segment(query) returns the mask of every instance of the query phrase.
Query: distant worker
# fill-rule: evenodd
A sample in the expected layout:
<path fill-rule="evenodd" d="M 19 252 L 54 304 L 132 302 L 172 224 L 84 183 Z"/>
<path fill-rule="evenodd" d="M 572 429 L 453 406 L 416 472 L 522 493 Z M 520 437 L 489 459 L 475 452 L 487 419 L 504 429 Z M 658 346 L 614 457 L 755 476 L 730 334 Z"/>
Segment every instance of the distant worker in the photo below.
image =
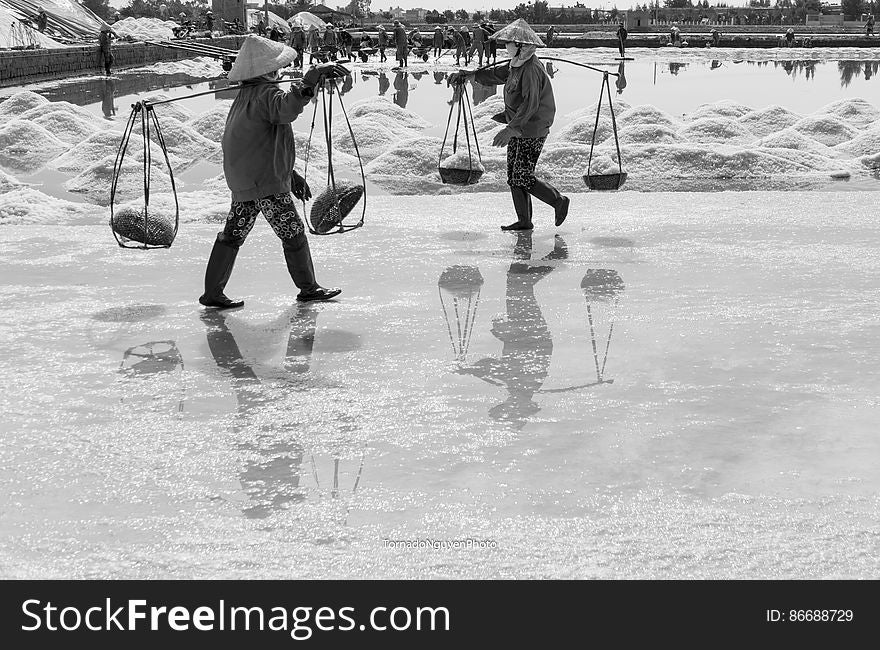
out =
<path fill-rule="evenodd" d="M 210 32 L 213 32 L 214 28 L 214 18 L 212 10 L 208 9 L 205 14 L 206 29 Z"/>
<path fill-rule="evenodd" d="M 794 47 L 795 36 L 794 29 L 790 28 L 786 31 L 785 38 L 785 42 L 788 47 Z"/>
<path fill-rule="evenodd" d="M 473 39 L 469 54 L 470 58 L 473 59 L 473 55 L 476 53 L 478 60 L 478 65 L 482 66 L 483 57 L 485 52 L 486 41 L 488 36 L 486 33 L 478 23 L 474 23 L 473 35 Z"/>
<path fill-rule="evenodd" d="M 334 26 L 332 23 L 328 23 L 324 35 L 323 42 L 325 47 L 328 48 L 331 60 L 336 60 L 337 56 L 337 46 L 338 48 L 337 34 Z"/>
<path fill-rule="evenodd" d="M 718 47 L 720 42 L 720 32 L 714 26 L 711 31 L 712 47 Z"/>
<path fill-rule="evenodd" d="M 680 31 L 677 25 L 673 25 L 670 32 L 670 43 L 674 46 L 681 47 L 681 38 Z"/>
<path fill-rule="evenodd" d="M 377 46 L 379 50 L 380 56 L 380 62 L 385 62 L 387 59 L 385 52 L 385 50 L 388 44 L 388 36 L 386 30 L 385 32 L 384 26 L 380 24 L 377 27 Z"/>
<path fill-rule="evenodd" d="M 444 42 L 444 38 L 442 29 L 440 26 L 436 26 L 434 30 L 433 38 L 432 42 L 434 57 L 439 58 L 441 54 L 443 48 Z"/>
<path fill-rule="evenodd" d="M 292 30 L 289 37 L 289 45 L 296 51 L 297 56 L 293 64 L 293 68 L 302 68 L 304 60 L 304 53 L 306 45 L 306 38 L 302 27 L 299 23 L 292 26 Z"/>
<path fill-rule="evenodd" d="M 422 47 L 423 43 L 423 39 L 420 31 L 416 26 L 410 31 L 409 38 L 411 43 L 413 47 Z"/>
<path fill-rule="evenodd" d="M 159 9 L 160 18 L 164 21 L 169 19 L 170 14 L 167 5 L 163 4 L 160 4 Z"/>
<path fill-rule="evenodd" d="M 408 66 L 408 50 L 409 52 L 408 41 L 406 31 L 402 24 L 396 20 L 394 22 L 394 30 L 393 32 L 394 44 L 396 48 L 396 59 L 399 65 L 399 67 L 404 68 Z"/>
<path fill-rule="evenodd" d="M 620 22 L 617 30 L 618 46 L 620 57 L 623 58 L 625 57 L 625 43 L 628 36 L 628 33 L 623 22 Z"/>
<path fill-rule="evenodd" d="M 550 25 L 546 33 L 546 46 L 551 47 L 555 38 L 556 34 L 558 33 L 554 25 Z"/>
<path fill-rule="evenodd" d="M 352 58 L 353 42 L 353 36 L 347 29 L 340 29 L 338 35 L 340 52 L 344 54 L 345 58 L 350 59 Z"/>
<path fill-rule="evenodd" d="M 267 26 L 262 17 L 260 17 L 257 26 L 257 34 L 264 37 L 267 35 Z"/>
<path fill-rule="evenodd" d="M 493 23 L 482 23 L 481 26 L 486 32 L 487 36 L 487 51 L 486 56 L 487 60 L 486 63 L 489 64 L 489 57 L 491 56 L 493 65 L 497 60 L 497 41 L 490 37 L 497 31 Z"/>
<path fill-rule="evenodd" d="M 471 55 L 470 53 L 472 41 L 472 37 L 468 25 L 463 25 L 460 31 L 462 37 L 465 59 L 465 65 L 469 65 L 471 60 Z"/>
<path fill-rule="evenodd" d="M 46 13 L 41 6 L 37 18 L 37 27 L 40 32 L 45 32 L 47 25 L 48 17 Z"/>
<path fill-rule="evenodd" d="M 101 27 L 99 37 L 99 43 L 102 61 L 105 69 L 106 76 L 110 76 L 111 72 L 111 67 L 113 62 L 112 45 L 112 40 L 114 36 L 111 28 L 109 24 L 104 23 Z"/>
<path fill-rule="evenodd" d="M 875 18 L 873 14 L 868 14 L 867 21 L 865 26 L 866 32 L 866 36 L 872 36 L 874 33 L 874 28 Z"/>
<path fill-rule="evenodd" d="M 455 47 L 456 67 L 461 65 L 460 61 L 461 57 L 465 57 L 465 64 L 467 64 L 467 51 L 465 47 L 465 40 L 462 32 L 450 27 L 450 31 L 455 43 Z"/>
<path fill-rule="evenodd" d="M 317 25 L 310 25 L 307 42 L 310 54 L 310 66 L 314 61 L 315 59 L 319 59 L 319 51 L 322 40 Z"/>

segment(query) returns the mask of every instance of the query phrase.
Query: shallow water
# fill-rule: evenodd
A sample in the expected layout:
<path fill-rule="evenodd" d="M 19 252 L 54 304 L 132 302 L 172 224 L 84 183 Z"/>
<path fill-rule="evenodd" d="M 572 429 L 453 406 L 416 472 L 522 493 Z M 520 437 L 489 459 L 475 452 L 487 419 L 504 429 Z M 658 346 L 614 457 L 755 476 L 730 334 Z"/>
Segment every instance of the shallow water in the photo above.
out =
<path fill-rule="evenodd" d="M 496 194 L 432 197 L 432 217 L 423 217 L 423 197 L 376 197 L 366 228 L 344 236 L 311 238 L 320 281 L 345 288 L 337 303 L 309 306 L 295 304 L 277 239 L 261 222 L 243 249 L 228 292 L 247 300 L 245 310 L 204 315 L 194 301 L 216 226 L 184 223 L 172 249 L 145 253 L 117 249 L 106 226 L 5 226 L 0 286 L 6 308 L 0 318 L 3 436 L 0 500 L 0 571 L 6 577 L 685 577 L 778 578 L 878 577 L 878 488 L 877 312 L 880 235 L 867 193 L 751 193 L 651 194 L 576 194 L 567 224 L 554 232 L 547 209 L 536 205 L 536 230 L 530 238 L 497 231 L 511 210 Z M 495 549 L 403 551 L 384 547 L 383 539 L 493 539 Z"/>

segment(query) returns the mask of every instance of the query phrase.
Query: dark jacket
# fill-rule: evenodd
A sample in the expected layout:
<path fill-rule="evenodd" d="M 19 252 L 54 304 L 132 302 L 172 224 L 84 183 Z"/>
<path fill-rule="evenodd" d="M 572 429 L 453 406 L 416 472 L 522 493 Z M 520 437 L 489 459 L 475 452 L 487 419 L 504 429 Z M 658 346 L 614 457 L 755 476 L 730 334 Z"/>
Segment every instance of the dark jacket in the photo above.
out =
<path fill-rule="evenodd" d="M 291 35 L 290 42 L 291 40 L 291 46 L 295 49 L 304 49 L 306 40 L 306 34 L 301 30 L 294 30 Z"/>
<path fill-rule="evenodd" d="M 475 79 L 479 84 L 494 85 L 504 84 L 504 95 L 505 109 L 504 113 L 496 117 L 520 137 L 528 138 L 547 137 L 554 120 L 556 108 L 551 82 L 543 65 L 535 55 L 518 68 L 512 68 L 507 64 L 484 70 L 478 70 L 475 75 Z"/>
<path fill-rule="evenodd" d="M 388 36 L 386 30 L 379 30 L 378 33 L 378 47 L 386 47 L 388 43 Z"/>
<path fill-rule="evenodd" d="M 441 30 L 435 30 L 433 34 L 433 47 L 438 48 L 443 47 L 444 43 L 444 39 L 443 34 Z"/>
<path fill-rule="evenodd" d="M 230 109 L 222 140 L 224 174 L 234 201 L 249 201 L 290 191 L 291 174 L 295 158 L 295 148 L 292 123 L 314 95 L 312 89 L 301 90 L 293 84 L 287 93 L 273 83 L 259 80 L 244 82 Z"/>

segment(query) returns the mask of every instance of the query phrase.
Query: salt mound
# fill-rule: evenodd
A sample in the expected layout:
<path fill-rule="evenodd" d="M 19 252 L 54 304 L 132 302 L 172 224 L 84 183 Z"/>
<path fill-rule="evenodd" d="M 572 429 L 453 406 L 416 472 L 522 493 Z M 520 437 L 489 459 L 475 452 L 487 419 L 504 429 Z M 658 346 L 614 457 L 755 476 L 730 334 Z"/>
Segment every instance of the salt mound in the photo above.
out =
<path fill-rule="evenodd" d="M 852 139 L 859 134 L 859 130 L 837 117 L 832 115 L 824 114 L 804 117 L 791 127 L 827 146 L 832 147 Z"/>
<path fill-rule="evenodd" d="M 704 118 L 696 120 L 680 130 L 680 135 L 691 142 L 708 143 L 714 143 L 743 144 L 754 140 L 754 136 L 736 120 L 729 118 L 719 117 L 717 118 Z"/>
<path fill-rule="evenodd" d="M 475 150 L 469 154 L 466 147 L 460 147 L 455 153 L 444 158 L 439 166 L 445 169 L 454 169 L 475 170 L 485 172 L 485 168 L 477 157 Z"/>
<path fill-rule="evenodd" d="M 39 118 L 49 113 L 58 112 L 62 112 L 70 115 L 74 115 L 97 124 L 101 123 L 99 117 L 80 106 L 66 101 L 54 101 L 50 102 L 42 103 L 37 106 L 26 111 L 19 116 L 19 119 L 34 120 Z"/>
<path fill-rule="evenodd" d="M 748 113 L 739 118 L 738 122 L 758 137 L 771 135 L 795 124 L 802 116 L 779 105 L 772 105 L 765 108 Z"/>
<path fill-rule="evenodd" d="M 21 91 L 9 97 L 0 103 L 0 117 L 7 118 L 17 118 L 23 113 L 38 106 L 50 102 L 44 97 L 31 91 Z"/>
<path fill-rule="evenodd" d="M 592 116 L 594 120 L 597 111 L 596 104 L 573 111 L 563 117 L 574 120 L 581 119 Z M 614 113 L 618 118 L 624 113 L 631 110 L 632 106 L 624 100 L 620 99 L 613 100 Z M 601 103 L 600 114 L 610 117 L 610 112 L 608 107 L 607 98 Z"/>
<path fill-rule="evenodd" d="M 880 152 L 880 129 L 873 129 L 866 132 L 861 133 L 851 140 L 838 145 L 833 148 L 837 151 L 848 154 L 853 157 L 872 156 Z"/>
<path fill-rule="evenodd" d="M 493 130 L 500 126 L 503 127 L 504 125 L 486 116 L 474 119 L 473 128 L 478 133 L 485 133 Z M 450 131 L 454 134 L 454 126 L 450 124 Z M 459 130 L 460 135 L 463 135 L 463 124 Z"/>
<path fill-rule="evenodd" d="M 622 157 L 631 175 L 668 179 L 675 178 L 731 178 L 736 179 L 762 177 L 785 174 L 802 174 L 814 171 L 810 166 L 801 162 L 771 153 L 753 150 L 742 150 L 729 147 L 717 147 L 713 149 L 691 144 L 672 144 L 660 146 L 629 145 L 622 149 Z"/>
<path fill-rule="evenodd" d="M 76 219 L 101 217 L 103 210 L 97 206 L 85 203 L 76 203 L 59 199 L 45 194 L 32 188 L 24 187 L 0 194 L 0 225 L 57 224 L 66 224 Z"/>
<path fill-rule="evenodd" d="M 123 136 L 119 132 L 111 131 L 101 131 L 88 137 L 52 163 L 52 167 L 60 171 L 70 173 L 78 173 L 110 156 L 115 158 Z M 143 151 L 143 141 L 139 136 L 130 138 L 126 157 L 138 155 Z M 162 151 L 154 141 L 151 145 L 151 155 L 154 160 L 164 160 Z M 173 168 L 180 166 L 183 162 L 171 153 L 169 157 Z"/>
<path fill-rule="evenodd" d="M 181 122 L 186 122 L 194 117 L 194 113 L 176 102 L 163 104 L 152 107 L 159 122 L 162 127 L 166 118 L 171 118 Z M 171 98 L 163 94 L 153 94 L 144 98 L 144 101 L 162 101 Z"/>
<path fill-rule="evenodd" d="M 365 167 L 365 172 L 369 175 L 375 174 L 384 175 L 422 177 L 435 174 L 442 142 L 440 138 L 420 136 L 400 143 L 376 158 Z"/>
<path fill-rule="evenodd" d="M 537 176 L 564 177 L 577 176 L 580 169 L 586 166 L 590 156 L 590 146 L 582 144 L 552 143 L 544 147 L 536 168 Z"/>
<path fill-rule="evenodd" d="M 730 100 L 722 100 L 717 102 L 709 104 L 702 104 L 688 117 L 692 120 L 697 120 L 705 118 L 715 118 L 720 117 L 724 118 L 737 119 L 752 111 L 751 108 L 741 103 Z"/>
<path fill-rule="evenodd" d="M 789 149 L 816 153 L 827 156 L 833 155 L 833 152 L 826 146 L 792 128 L 787 128 L 754 142 L 754 147 Z"/>
<path fill-rule="evenodd" d="M 353 121 L 351 125 L 354 133 L 358 151 L 363 158 L 370 160 L 380 155 L 401 139 L 400 132 L 395 132 L 383 125 L 375 122 L 368 115 Z M 335 145 L 342 151 L 353 156 L 356 154 L 355 143 L 347 129 L 336 139 Z M 412 133 L 409 138 L 416 137 Z"/>
<path fill-rule="evenodd" d="M 8 192 L 21 186 L 20 182 L 12 176 L 0 170 L 0 194 Z"/>
<path fill-rule="evenodd" d="M 112 26 L 115 33 L 121 37 L 129 37 L 133 40 L 141 41 L 154 40 L 169 40 L 175 37 L 172 27 L 177 25 L 170 21 L 166 21 L 156 18 L 150 18 L 142 17 L 138 18 L 128 17 L 124 19 L 116 22 Z"/>
<path fill-rule="evenodd" d="M 216 143 L 221 143 L 224 132 L 226 120 L 228 116 L 230 106 L 230 102 L 222 102 L 187 122 L 186 125 L 191 128 L 200 135 Z"/>
<path fill-rule="evenodd" d="M 349 119 L 378 114 L 392 118 L 397 125 L 404 128 L 421 130 L 431 126 L 430 122 L 413 112 L 398 106 L 388 99 L 380 96 L 359 101 L 352 105 L 348 110 Z"/>
<path fill-rule="evenodd" d="M 632 108 L 621 114 L 617 121 L 619 126 L 629 126 L 646 124 L 667 126 L 671 129 L 677 129 L 680 125 L 678 121 L 674 119 L 666 113 L 652 105 L 641 105 L 636 107 Z"/>
<path fill-rule="evenodd" d="M 597 127 L 595 117 L 592 117 L 584 117 L 578 118 L 557 132 L 554 139 L 560 142 L 580 143 L 589 144 L 592 142 L 594 126 L 596 127 L 596 143 L 600 143 L 613 135 L 613 127 L 611 119 L 601 115 Z"/>
<path fill-rule="evenodd" d="M 804 171 L 826 172 L 835 169 L 840 169 L 842 163 L 840 160 L 834 159 L 819 152 L 811 151 L 801 151 L 792 149 L 780 148 L 753 147 L 752 151 L 783 159 L 791 163 L 804 167 Z"/>
<path fill-rule="evenodd" d="M 647 144 L 675 143 L 684 141 L 684 138 L 674 131 L 663 125 L 637 125 L 623 128 L 619 133 L 620 142 L 625 143 L 636 144 L 640 143 Z"/>
<path fill-rule="evenodd" d="M 69 145 L 57 138 L 42 126 L 24 120 L 14 119 L 0 129 L 0 165 L 12 170 L 27 173 L 35 172 L 48 162 L 68 149 Z"/>
<path fill-rule="evenodd" d="M 158 62 L 153 64 L 132 70 L 126 71 L 130 74 L 134 72 L 146 72 L 154 74 L 173 75 L 186 75 L 199 78 L 207 78 L 220 76 L 222 73 L 222 69 L 219 63 L 214 59 L 206 57 L 195 57 L 197 58 L 177 61 Z"/>
<path fill-rule="evenodd" d="M 109 204 L 114 171 L 115 155 L 104 158 L 96 164 L 89 167 L 77 176 L 67 181 L 64 186 L 69 192 L 85 194 L 91 200 L 102 205 Z M 124 200 L 143 194 L 143 155 L 129 155 L 125 158 L 117 186 L 117 201 Z M 158 192 L 170 191 L 171 185 L 164 159 L 152 157 L 151 187 Z M 176 180 L 177 187 L 181 185 L 180 181 Z"/>
<path fill-rule="evenodd" d="M 177 196 L 179 204 L 179 221 L 184 222 L 197 222 L 224 223 L 230 210 L 230 198 L 224 183 L 223 188 L 215 190 L 202 190 L 191 192 L 179 192 Z M 175 206 L 173 194 L 164 193 L 151 194 L 150 207 L 172 212 Z"/>
<path fill-rule="evenodd" d="M 310 169 L 315 166 L 326 166 L 328 157 L 327 149 L 323 133 L 316 130 L 308 147 L 309 165 Z M 334 167 L 340 166 L 358 168 L 357 158 L 334 147 L 333 152 L 333 163 Z M 307 155 L 308 135 L 294 130 L 295 148 L 297 162 L 304 162 Z"/>
<path fill-rule="evenodd" d="M 825 114 L 833 116 L 845 121 L 858 128 L 864 128 L 877 122 L 880 117 L 880 111 L 872 104 L 866 100 L 861 98 L 848 98 L 833 102 L 818 110 L 814 115 L 820 115 Z"/>
<path fill-rule="evenodd" d="M 499 95 L 495 95 L 482 102 L 477 106 L 472 109 L 473 118 L 476 120 L 482 117 L 490 117 L 493 115 L 504 111 L 505 107 L 503 96 Z"/>
<path fill-rule="evenodd" d="M 71 145 L 78 144 L 90 136 L 101 130 L 101 126 L 92 120 L 88 120 L 76 114 L 67 112 L 64 109 L 45 113 L 36 118 L 32 119 L 33 123 L 41 126 L 53 134 L 61 141 Z"/>
<path fill-rule="evenodd" d="M 161 131 L 168 151 L 183 160 L 188 161 L 207 158 L 216 153 L 219 148 L 217 144 L 201 135 L 192 126 L 184 124 L 173 118 L 168 117 L 160 120 Z M 142 138 L 140 124 L 132 130 L 132 139 Z M 158 143 L 158 138 L 155 133 L 155 129 L 151 127 L 150 134 L 151 140 Z"/>

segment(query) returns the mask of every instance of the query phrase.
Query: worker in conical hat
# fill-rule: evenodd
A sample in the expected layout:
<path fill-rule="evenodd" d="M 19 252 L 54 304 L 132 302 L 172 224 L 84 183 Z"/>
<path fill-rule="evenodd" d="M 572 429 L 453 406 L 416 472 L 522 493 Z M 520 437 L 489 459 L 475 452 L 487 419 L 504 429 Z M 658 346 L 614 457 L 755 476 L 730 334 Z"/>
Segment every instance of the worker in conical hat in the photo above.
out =
<path fill-rule="evenodd" d="M 506 125 L 494 138 L 493 146 L 507 146 L 508 181 L 518 222 L 505 226 L 501 230 L 532 230 L 531 195 L 554 208 L 556 226 L 561 225 L 568 215 L 569 199 L 548 183 L 535 177 L 535 167 L 555 117 L 556 107 L 551 81 L 543 65 L 535 55 L 536 49 L 545 45 L 524 19 L 518 19 L 489 37 L 505 44 L 510 60 L 508 64 L 475 71 L 464 70 L 451 74 L 449 84 L 461 84 L 470 78 L 484 85 L 504 85 L 504 97 L 505 111 L 491 118 Z"/>
<path fill-rule="evenodd" d="M 305 200 L 311 196 L 304 179 L 294 172 L 295 142 L 291 124 L 315 95 L 315 89 L 324 79 L 344 76 L 348 71 L 338 64 L 326 64 L 311 68 L 303 75 L 301 85 L 292 84 L 290 90 L 285 92 L 274 82 L 280 79 L 279 71 L 293 62 L 298 53 L 286 45 L 254 35 L 247 35 L 228 75 L 230 81 L 241 82 L 238 93 L 229 111 L 222 140 L 224 176 L 232 195 L 232 202 L 225 226 L 216 238 L 205 273 L 205 292 L 198 300 L 203 306 L 221 309 L 243 307 L 243 301 L 229 299 L 224 292 L 240 248 L 254 225 L 257 216 L 261 211 L 282 243 L 287 268 L 294 283 L 300 290 L 297 301 L 322 301 L 336 297 L 342 290 L 324 288 L 317 283 L 305 229 L 294 203 L 294 195 Z"/>

